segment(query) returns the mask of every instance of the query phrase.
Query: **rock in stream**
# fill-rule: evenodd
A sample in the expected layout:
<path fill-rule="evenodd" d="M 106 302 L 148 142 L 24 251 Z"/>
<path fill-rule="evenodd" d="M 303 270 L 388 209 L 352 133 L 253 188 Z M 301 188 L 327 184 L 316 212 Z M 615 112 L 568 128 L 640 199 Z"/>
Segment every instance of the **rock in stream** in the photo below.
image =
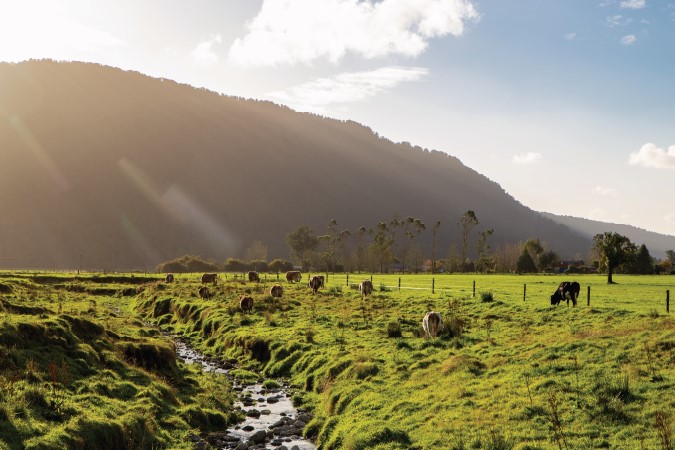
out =
<path fill-rule="evenodd" d="M 233 389 L 238 395 L 238 401 L 234 404 L 246 413 L 246 419 L 233 429 L 229 429 L 221 433 L 211 433 L 207 438 L 208 443 L 216 448 L 240 450 L 264 449 L 285 450 L 315 450 L 316 446 L 301 435 L 305 426 L 313 417 L 303 409 L 297 409 L 291 404 L 289 386 L 271 389 L 263 388 L 262 381 L 249 385 L 241 385 L 231 379 Z M 175 340 L 177 356 L 187 364 L 200 363 L 205 371 L 227 374 L 234 365 L 208 358 L 191 348 L 183 341 Z"/>

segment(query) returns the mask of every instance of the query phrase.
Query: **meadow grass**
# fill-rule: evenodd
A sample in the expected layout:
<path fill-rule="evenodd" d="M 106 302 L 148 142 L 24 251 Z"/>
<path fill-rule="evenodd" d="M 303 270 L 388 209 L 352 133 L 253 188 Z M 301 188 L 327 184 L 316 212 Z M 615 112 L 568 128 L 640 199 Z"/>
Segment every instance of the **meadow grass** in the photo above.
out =
<path fill-rule="evenodd" d="M 550 296 L 565 276 L 471 275 L 434 275 L 436 292 L 431 294 L 431 275 L 403 276 L 399 292 L 397 275 L 373 275 L 376 293 L 364 300 L 353 287 L 368 275 L 328 275 L 327 287 L 314 296 L 304 284 L 284 284 L 283 299 L 272 299 L 267 292 L 272 282 L 256 284 L 221 280 L 212 290 L 215 296 L 205 301 L 196 297 L 197 279 L 186 277 L 160 292 L 146 291 L 138 297 L 137 310 L 147 318 L 189 338 L 206 353 L 239 360 L 245 368 L 262 371 L 269 377 L 290 377 L 297 390 L 293 399 L 310 407 L 316 416 L 305 432 L 316 437 L 321 448 L 659 448 L 659 431 L 654 425 L 655 413 L 671 419 L 674 405 L 672 395 L 675 355 L 675 327 L 671 316 L 665 313 L 665 293 L 675 278 L 616 276 L 617 285 L 606 285 L 606 279 L 596 274 L 573 277 L 583 285 L 578 307 L 550 306 Z M 442 312 L 447 331 L 435 341 L 421 337 L 421 319 L 428 309 Z M 237 301 L 244 292 L 256 299 L 252 314 L 239 312 Z M 587 285 L 591 285 L 591 306 L 586 306 Z M 481 301 L 481 292 L 490 292 L 489 301 Z M 523 301 L 523 284 L 527 284 L 527 295 Z"/>
<path fill-rule="evenodd" d="M 261 283 L 242 282 L 241 274 L 221 274 L 208 299 L 199 298 L 200 275 L 177 275 L 173 284 L 149 277 L 141 282 L 134 276 L 115 277 L 8 273 L 0 276 L 0 448 L 191 448 L 189 436 L 221 429 L 236 419 L 228 383 L 177 362 L 170 344 L 151 323 L 187 339 L 205 354 L 239 363 L 233 375 L 243 380 L 287 378 L 293 383 L 293 401 L 313 411 L 314 418 L 304 430 L 324 449 L 536 449 L 577 448 L 672 449 L 675 325 L 671 315 L 665 312 L 665 291 L 675 285 L 673 276 L 615 276 L 616 285 L 607 285 L 603 275 L 403 275 L 398 290 L 398 275 L 373 275 L 374 294 L 364 299 L 355 288 L 368 274 L 328 275 L 326 287 L 313 295 L 306 285 L 281 282 L 285 292 L 280 300 L 268 295 L 277 275 L 267 274 Z M 578 307 L 550 306 L 550 296 L 561 281 L 575 279 L 582 287 Z M 441 312 L 446 327 L 438 339 L 426 339 L 421 332 L 421 319 L 429 309 Z M 239 310 L 239 297 L 250 294 L 255 301 L 252 313 Z M 586 305 L 587 286 L 591 286 L 591 305 Z"/>

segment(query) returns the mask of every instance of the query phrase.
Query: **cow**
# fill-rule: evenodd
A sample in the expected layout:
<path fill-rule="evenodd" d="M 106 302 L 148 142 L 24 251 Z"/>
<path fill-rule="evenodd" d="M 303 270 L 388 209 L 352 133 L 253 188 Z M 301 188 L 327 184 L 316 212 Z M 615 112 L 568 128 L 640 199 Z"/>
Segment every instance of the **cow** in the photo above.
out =
<path fill-rule="evenodd" d="M 360 283 L 359 287 L 360 293 L 361 291 L 362 296 L 366 296 L 370 295 L 373 291 L 373 285 L 371 281 L 372 280 L 366 279 Z"/>
<path fill-rule="evenodd" d="M 279 298 L 282 296 L 283 292 L 283 288 L 281 285 L 277 284 L 271 287 L 270 291 L 270 295 L 275 298 Z"/>
<path fill-rule="evenodd" d="M 216 284 L 218 275 L 217 273 L 206 273 L 202 275 L 201 282 L 205 284 L 207 283 L 211 283 Z"/>
<path fill-rule="evenodd" d="M 554 293 L 551 296 L 551 305 L 558 305 L 561 301 L 566 300 L 569 307 L 569 301 L 571 300 L 574 307 L 577 305 L 577 299 L 579 295 L 580 291 L 580 287 L 579 283 L 575 281 L 571 282 L 566 281 L 561 283 Z"/>
<path fill-rule="evenodd" d="M 422 323 L 423 328 L 425 333 L 429 338 L 433 338 L 437 337 L 438 333 L 443 330 L 443 326 L 440 312 L 431 311 L 426 313 Z"/>
<path fill-rule="evenodd" d="M 240 308 L 245 312 L 249 312 L 252 310 L 253 304 L 253 298 L 249 296 L 242 296 L 240 299 Z"/>
<path fill-rule="evenodd" d="M 249 271 L 247 275 L 248 277 L 248 281 L 251 282 L 258 282 L 260 281 L 260 277 L 258 273 L 255 271 Z"/>
<path fill-rule="evenodd" d="M 168 283 L 172 283 L 174 280 L 174 275 L 170 273 L 165 276 L 165 282 Z"/>
<path fill-rule="evenodd" d="M 322 275 L 317 275 L 320 281 L 320 287 L 325 287 L 325 277 Z"/>
<path fill-rule="evenodd" d="M 316 293 L 320 287 L 321 288 L 323 286 L 323 282 L 320 276 L 312 276 L 308 283 L 308 287 L 312 288 L 313 293 Z"/>
<path fill-rule="evenodd" d="M 291 283 L 298 282 L 300 282 L 302 278 L 302 273 L 299 271 L 288 271 L 286 274 L 286 280 Z"/>
<path fill-rule="evenodd" d="M 204 299 L 210 298 L 211 294 L 209 290 L 206 286 L 202 286 L 199 290 L 199 296 Z"/>

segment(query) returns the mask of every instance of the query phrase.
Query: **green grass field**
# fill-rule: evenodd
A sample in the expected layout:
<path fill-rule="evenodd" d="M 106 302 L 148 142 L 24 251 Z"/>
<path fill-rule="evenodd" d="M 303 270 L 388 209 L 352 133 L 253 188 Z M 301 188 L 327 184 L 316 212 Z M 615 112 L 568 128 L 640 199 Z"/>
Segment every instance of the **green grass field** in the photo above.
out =
<path fill-rule="evenodd" d="M 209 299 L 198 298 L 199 275 L 177 275 L 174 283 L 153 282 L 132 284 L 129 277 L 110 284 L 72 277 L 62 282 L 0 276 L 0 285 L 10 286 L 12 293 L 0 292 L 0 298 L 16 307 L 11 312 L 6 305 L 0 335 L 0 351 L 12 353 L 12 367 L 0 367 L 0 416 L 7 417 L 0 434 L 14 433 L 6 448 L 58 448 L 44 444 L 54 435 L 74 435 L 77 425 L 89 429 L 82 416 L 86 407 L 115 418 L 121 430 L 141 442 L 133 424 L 144 417 L 147 443 L 128 448 L 188 447 L 186 435 L 199 432 L 218 422 L 198 415 L 205 410 L 222 421 L 231 421 L 228 386 L 222 385 L 219 404 L 207 405 L 185 392 L 213 392 L 208 379 L 177 363 L 170 372 L 149 362 L 157 360 L 124 348 L 150 343 L 159 348 L 164 345 L 148 322 L 187 339 L 207 355 L 238 360 L 241 368 L 290 379 L 295 387 L 294 401 L 315 413 L 305 431 L 322 449 L 593 449 L 672 449 L 675 368 L 675 324 L 665 308 L 666 290 L 675 288 L 675 277 L 615 276 L 616 285 L 607 285 L 604 275 L 573 276 L 582 286 L 578 307 L 550 306 L 550 296 L 560 282 L 573 277 L 546 275 L 403 275 L 398 290 L 398 275 L 372 275 L 376 291 L 365 301 L 353 287 L 370 274 L 328 275 L 327 286 L 314 296 L 306 286 L 306 276 L 300 284 L 281 283 L 286 291 L 280 300 L 268 295 L 276 276 L 268 274 L 260 285 L 222 274 Z M 90 351 L 89 360 L 67 346 L 63 360 L 78 380 L 65 384 L 49 379 L 49 358 L 18 338 L 22 322 L 37 323 L 46 330 L 70 327 L 75 349 Z M 66 418 L 55 421 L 43 417 L 55 382 L 72 406 Z M 440 311 L 446 327 L 440 338 L 428 339 L 421 335 L 421 319 L 428 310 Z M 26 399 L 19 408 L 16 403 L 35 382 L 45 391 L 46 408 Z M 77 337 L 75 318 L 102 326 L 104 334 Z M 102 381 L 131 387 L 103 395 L 93 387 Z M 237 300 L 245 294 L 254 296 L 253 312 L 243 314 Z M 37 382 L 29 377 L 29 351 L 38 367 Z M 49 309 L 31 314 L 15 312 L 19 306 Z M 137 393 L 152 389 L 156 394 L 150 403 Z M 122 405 L 138 412 L 123 421 Z M 587 286 L 591 286 L 591 302 L 587 307 Z M 46 349 L 61 344 L 45 340 Z"/>

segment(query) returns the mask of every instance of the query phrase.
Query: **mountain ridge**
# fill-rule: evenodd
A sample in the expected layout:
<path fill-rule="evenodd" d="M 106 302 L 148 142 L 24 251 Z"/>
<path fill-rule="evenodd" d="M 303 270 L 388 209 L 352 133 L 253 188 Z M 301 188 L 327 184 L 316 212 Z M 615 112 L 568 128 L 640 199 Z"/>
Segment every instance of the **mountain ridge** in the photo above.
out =
<path fill-rule="evenodd" d="M 427 231 L 414 241 L 430 253 L 432 223 L 440 219 L 439 255 L 446 256 L 451 245 L 460 246 L 456 223 L 466 210 L 474 210 L 480 222 L 474 233 L 493 227 L 492 248 L 537 237 L 564 257 L 586 254 L 591 240 L 524 206 L 497 184 L 447 153 L 390 141 L 363 125 L 295 111 L 274 103 L 232 97 L 168 80 L 90 63 L 64 63 L 45 60 L 0 65 L 0 146 L 6 158 L 0 169 L 0 267 L 151 269 L 159 262 L 190 253 L 218 260 L 239 256 L 256 239 L 269 247 L 268 258 L 290 257 L 283 236 L 304 224 L 322 235 L 329 221 L 336 218 L 339 230 L 375 226 L 380 221 L 413 216 L 427 223 Z"/>

